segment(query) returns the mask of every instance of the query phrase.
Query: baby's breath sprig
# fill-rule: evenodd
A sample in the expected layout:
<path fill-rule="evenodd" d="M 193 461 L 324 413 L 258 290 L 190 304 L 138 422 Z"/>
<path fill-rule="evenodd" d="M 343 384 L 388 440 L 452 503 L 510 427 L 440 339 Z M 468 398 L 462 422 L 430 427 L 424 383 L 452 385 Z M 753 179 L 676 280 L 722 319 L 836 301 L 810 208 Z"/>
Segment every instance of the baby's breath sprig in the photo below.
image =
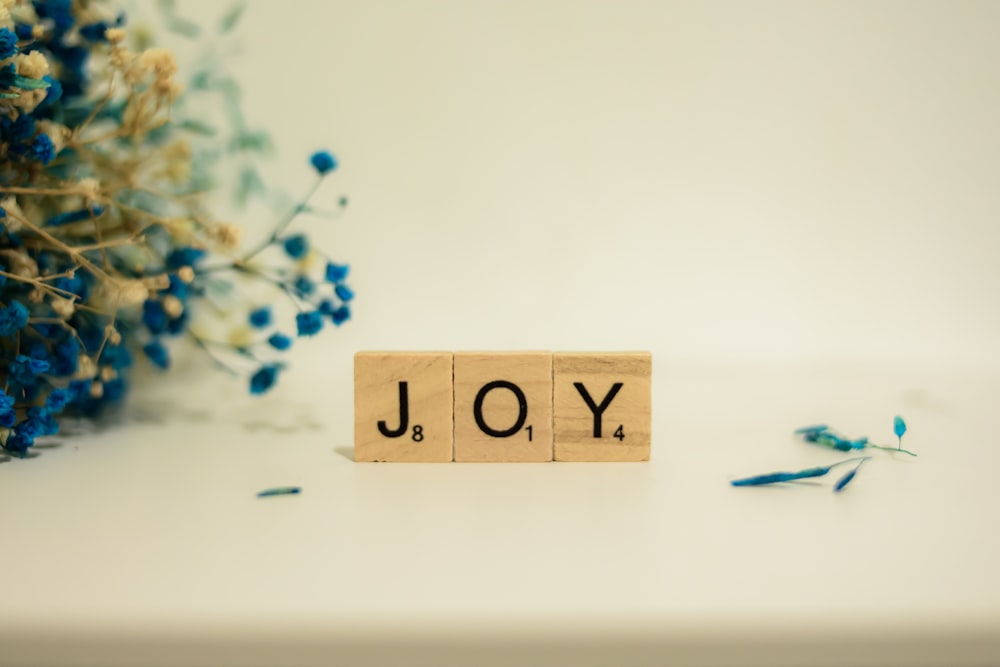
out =
<path fill-rule="evenodd" d="M 901 448 L 901 439 L 906 430 L 906 425 L 901 417 L 897 416 L 894 419 L 894 432 L 900 441 L 896 448 L 874 444 L 866 437 L 852 439 L 844 438 L 826 425 L 817 425 L 800 428 L 795 431 L 795 435 L 800 435 L 805 442 L 813 443 L 839 451 L 854 451 L 868 448 L 901 453 L 916 457 L 916 453 Z"/>
<path fill-rule="evenodd" d="M 234 139 L 226 139 L 189 113 L 174 54 L 127 30 L 124 15 L 100 0 L 0 0 L 0 447 L 11 453 L 25 455 L 37 438 L 58 432 L 60 415 L 96 416 L 126 398 L 137 358 L 162 371 L 172 367 L 170 338 L 187 337 L 224 370 L 248 377 L 250 393 L 265 393 L 287 365 L 273 356 L 291 348 L 293 336 L 275 327 L 269 305 L 235 300 L 236 288 L 249 279 L 270 286 L 295 306 L 295 335 L 319 334 L 327 320 L 336 326 L 348 320 L 354 293 L 347 284 L 348 266 L 321 255 L 303 232 L 288 231 L 301 214 L 313 211 L 309 201 L 338 163 L 328 151 L 317 151 L 310 160 L 317 177 L 306 195 L 259 244 L 240 252 L 242 228 L 216 220 L 203 201 L 206 164 L 216 165 L 213 141 L 236 147 L 243 157 L 267 143 L 265 135 L 249 131 L 239 115 Z M 246 319 L 225 341 L 207 334 L 206 314 L 221 320 Z M 209 70 L 204 68 L 190 87 L 196 93 L 211 89 Z M 228 12 L 219 32 L 231 30 L 243 8 Z M 285 259 L 261 260 L 267 248 L 278 248 Z M 326 259 L 325 274 L 318 278 L 312 272 L 320 256 Z M 228 96 L 227 106 L 236 109 L 236 96 Z"/>
<path fill-rule="evenodd" d="M 906 430 L 906 425 L 902 417 L 896 416 L 893 423 L 894 432 L 900 440 L 898 448 L 875 445 L 866 437 L 851 440 L 838 435 L 828 426 L 824 424 L 809 426 L 796 429 L 794 433 L 802 437 L 805 442 L 814 443 L 839 451 L 858 451 L 868 448 L 894 452 L 902 452 L 916 457 L 915 453 L 901 449 L 901 439 Z M 811 468 L 794 472 L 775 472 L 752 476 L 731 481 L 731 486 L 759 486 L 790 482 L 827 475 L 834 468 L 857 460 L 857 465 L 838 480 L 834 486 L 834 492 L 839 493 L 855 479 L 862 465 L 873 457 L 866 455 L 843 460 L 828 466 Z"/>

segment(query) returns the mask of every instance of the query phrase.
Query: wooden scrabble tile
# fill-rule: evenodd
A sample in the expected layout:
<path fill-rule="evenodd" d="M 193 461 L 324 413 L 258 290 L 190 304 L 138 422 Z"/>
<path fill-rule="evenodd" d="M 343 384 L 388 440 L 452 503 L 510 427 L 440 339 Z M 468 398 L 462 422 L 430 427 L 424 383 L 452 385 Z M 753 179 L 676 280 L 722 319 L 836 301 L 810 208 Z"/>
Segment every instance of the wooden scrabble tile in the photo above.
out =
<path fill-rule="evenodd" d="M 543 462 L 552 460 L 552 354 L 548 352 L 494 352 L 490 353 L 458 352 L 454 357 L 455 433 L 455 460 L 465 462 Z"/>
<path fill-rule="evenodd" d="M 430 462 L 451 462 L 453 458 L 453 356 L 451 352 L 358 352 L 355 356 L 355 461 Z"/>
<path fill-rule="evenodd" d="M 556 461 L 645 461 L 650 457 L 651 409 L 651 354 L 643 352 L 623 353 L 557 353 L 553 355 L 554 397 L 554 457 Z"/>

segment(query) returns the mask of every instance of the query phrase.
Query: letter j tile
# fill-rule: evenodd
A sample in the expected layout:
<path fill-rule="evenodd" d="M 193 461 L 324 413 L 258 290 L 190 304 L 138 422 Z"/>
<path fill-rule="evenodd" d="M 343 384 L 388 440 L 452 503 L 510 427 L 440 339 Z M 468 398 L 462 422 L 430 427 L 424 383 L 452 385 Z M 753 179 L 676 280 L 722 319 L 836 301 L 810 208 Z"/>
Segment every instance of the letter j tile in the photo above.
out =
<path fill-rule="evenodd" d="M 358 352 L 355 356 L 355 461 L 432 462 L 451 462 L 453 458 L 453 354 L 449 352 Z"/>

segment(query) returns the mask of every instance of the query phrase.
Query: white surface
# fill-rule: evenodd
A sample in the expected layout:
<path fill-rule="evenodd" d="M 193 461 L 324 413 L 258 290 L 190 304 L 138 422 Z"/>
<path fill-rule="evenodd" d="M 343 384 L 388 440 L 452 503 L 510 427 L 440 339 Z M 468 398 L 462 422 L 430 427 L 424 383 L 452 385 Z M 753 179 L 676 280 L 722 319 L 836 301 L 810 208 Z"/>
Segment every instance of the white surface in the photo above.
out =
<path fill-rule="evenodd" d="M 8 574 L 0 604 L 1 664 L 158 664 L 163 661 L 187 664 L 506 664 L 515 659 L 528 664 L 655 664 L 671 658 L 685 664 L 990 664 L 1000 655 L 1000 545 L 994 473 L 1000 463 L 985 416 L 1000 399 L 1000 375 L 867 368 L 655 365 L 653 461 L 643 464 L 356 464 L 350 461 L 350 424 L 327 422 L 322 406 L 349 400 L 342 392 L 289 405 L 276 398 L 274 428 L 263 427 L 253 403 L 209 419 L 189 411 L 171 425 L 134 424 L 0 466 Z M 833 495 L 829 484 L 738 490 L 726 484 L 734 476 L 823 464 L 839 456 L 793 440 L 789 427 L 825 419 L 853 432 L 891 439 L 891 415 L 899 409 L 911 420 L 907 443 L 920 458 L 877 455 L 843 494 Z M 256 490 L 285 483 L 302 485 L 302 496 L 255 499 Z"/>
<path fill-rule="evenodd" d="M 339 332 L 297 345 L 291 371 L 273 396 L 254 402 L 224 380 L 185 377 L 137 398 L 140 422 L 73 440 L 32 460 L 0 463 L 1 545 L 6 571 L 0 594 L 0 664 L 612 664 L 970 664 L 1000 661 L 1000 551 L 991 420 L 1000 395 L 1000 310 L 996 308 L 1000 157 L 1000 5 L 993 3 L 298 2 L 252 3 L 244 25 L 246 101 L 251 118 L 272 129 L 283 156 L 268 173 L 290 190 L 310 178 L 303 157 L 320 145 L 336 150 L 344 166 L 317 203 L 350 194 L 351 212 L 338 223 L 312 222 L 316 243 L 353 264 L 357 319 Z M 650 349 L 654 354 L 654 458 L 649 464 L 360 466 L 350 462 L 351 354 L 360 348 Z M 878 456 L 842 496 L 824 486 L 750 490 L 727 487 L 733 476 L 821 464 L 835 457 L 790 438 L 794 426 L 819 421 L 888 441 L 891 416 L 907 416 L 917 461 Z M 302 497 L 256 500 L 254 492 L 276 484 L 302 484 Z M 225 3 L 181 3 L 206 18 Z M 261 209 L 239 219 L 264 224 L 269 214 Z"/>

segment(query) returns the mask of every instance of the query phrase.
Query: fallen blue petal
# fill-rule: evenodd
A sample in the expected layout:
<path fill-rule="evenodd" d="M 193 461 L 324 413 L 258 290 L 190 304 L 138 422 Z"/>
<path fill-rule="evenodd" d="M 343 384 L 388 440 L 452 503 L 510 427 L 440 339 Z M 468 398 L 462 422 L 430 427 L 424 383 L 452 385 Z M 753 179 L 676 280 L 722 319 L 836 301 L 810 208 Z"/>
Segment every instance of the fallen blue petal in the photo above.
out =
<path fill-rule="evenodd" d="M 899 439 L 906 433 L 907 427 L 905 422 L 902 417 L 898 416 L 894 416 L 894 433 Z"/>
<path fill-rule="evenodd" d="M 854 478 L 859 468 L 855 468 L 850 471 L 846 474 L 835 484 L 834 488 L 834 492 L 839 492 L 851 482 Z"/>
<path fill-rule="evenodd" d="M 731 481 L 731 486 L 753 486 L 784 482 L 794 481 L 800 479 L 819 477 L 823 476 L 829 473 L 831 467 L 820 467 L 806 469 L 796 472 L 779 472 L 764 474 Z"/>
<path fill-rule="evenodd" d="M 288 487 L 277 487 L 266 489 L 257 493 L 258 498 L 282 495 L 295 495 L 301 493 L 301 487 L 290 486 Z"/>

